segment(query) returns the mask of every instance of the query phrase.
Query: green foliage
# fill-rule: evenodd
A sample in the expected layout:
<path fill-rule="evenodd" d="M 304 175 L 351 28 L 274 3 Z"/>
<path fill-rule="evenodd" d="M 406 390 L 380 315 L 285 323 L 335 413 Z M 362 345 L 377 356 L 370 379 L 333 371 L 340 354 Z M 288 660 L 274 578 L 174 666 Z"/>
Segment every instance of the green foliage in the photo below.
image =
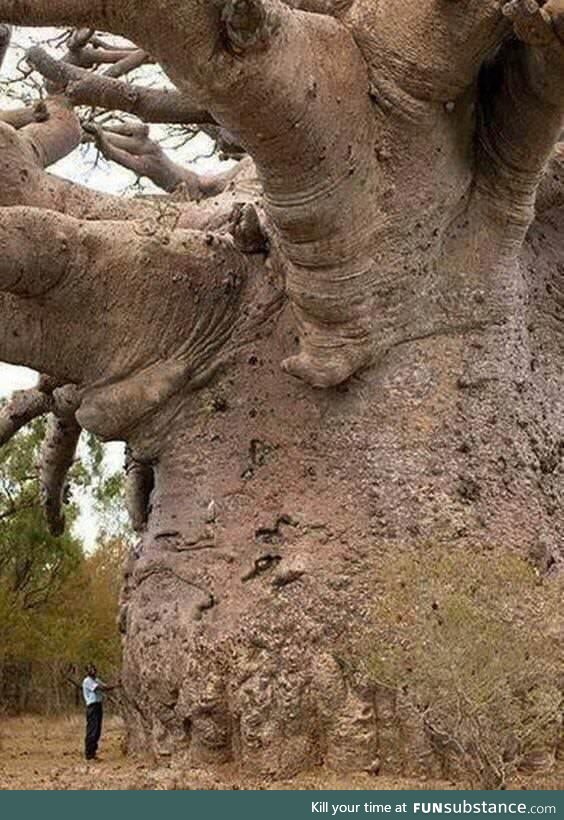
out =
<path fill-rule="evenodd" d="M 67 531 L 61 538 L 54 538 L 47 530 L 39 504 L 39 486 L 37 465 L 45 424 L 39 419 L 0 450 L 0 698 L 6 708 L 57 709 L 68 703 L 72 690 L 64 679 L 69 668 L 80 670 L 92 659 L 106 675 L 117 674 L 120 663 L 120 641 L 116 624 L 121 570 L 127 543 L 125 539 L 101 537 L 95 550 L 86 555 L 79 539 L 71 533 L 78 514 L 77 496 L 86 489 L 95 494 L 97 507 L 110 518 L 121 501 L 122 487 L 121 478 L 105 475 L 103 468 L 103 451 L 98 443 L 90 438 L 69 475 L 66 509 Z"/>
<path fill-rule="evenodd" d="M 66 590 L 65 598 L 61 602 L 61 607 L 72 619 L 65 641 L 60 647 L 57 656 L 62 657 L 64 653 L 69 663 L 77 664 L 82 669 L 87 662 L 94 661 L 101 670 L 110 677 L 118 673 L 121 659 L 121 643 L 117 627 L 118 603 L 121 581 L 121 571 L 128 544 L 118 539 L 111 539 L 100 542 L 94 552 L 87 556 L 82 565 L 80 574 L 76 574 L 74 586 Z"/>
<path fill-rule="evenodd" d="M 39 484 L 37 474 L 37 462 L 45 425 L 43 421 L 37 421 L 25 432 L 21 433 L 0 451 L 0 595 L 11 601 L 13 607 L 24 612 L 39 608 L 47 603 L 69 576 L 78 566 L 82 557 L 81 543 L 68 533 L 61 538 L 56 538 L 49 534 L 39 507 Z M 67 507 L 67 519 L 71 526 L 77 515 L 77 507 L 71 503 Z M 70 485 L 80 483 L 82 479 L 78 468 L 70 481 Z M 7 644 L 2 642 L 0 652 L 5 651 Z"/>
<path fill-rule="evenodd" d="M 550 757 L 558 742 L 561 725 L 562 692 L 559 678 L 564 660 L 562 603 L 563 581 L 544 579 L 526 562 L 515 555 L 500 551 L 483 553 L 466 549 L 450 550 L 430 548 L 425 551 L 396 556 L 382 567 L 381 591 L 373 609 L 373 630 L 368 657 L 369 675 L 378 684 L 402 692 L 418 710 L 433 744 L 447 756 L 457 757 L 465 769 L 474 773 L 483 786 L 500 785 L 511 771 L 525 763 Z"/>

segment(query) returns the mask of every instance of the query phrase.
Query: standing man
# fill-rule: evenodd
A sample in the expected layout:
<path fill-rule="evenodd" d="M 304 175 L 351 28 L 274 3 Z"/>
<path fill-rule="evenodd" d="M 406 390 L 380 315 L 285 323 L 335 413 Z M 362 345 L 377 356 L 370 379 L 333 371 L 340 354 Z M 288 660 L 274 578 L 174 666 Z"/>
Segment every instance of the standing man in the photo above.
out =
<path fill-rule="evenodd" d="M 97 676 L 97 671 L 95 665 L 89 665 L 86 669 L 86 675 L 82 684 L 83 695 L 86 706 L 85 756 L 87 760 L 97 760 L 96 754 L 102 728 L 104 693 L 114 690 L 118 686 L 109 686 L 103 683 Z"/>

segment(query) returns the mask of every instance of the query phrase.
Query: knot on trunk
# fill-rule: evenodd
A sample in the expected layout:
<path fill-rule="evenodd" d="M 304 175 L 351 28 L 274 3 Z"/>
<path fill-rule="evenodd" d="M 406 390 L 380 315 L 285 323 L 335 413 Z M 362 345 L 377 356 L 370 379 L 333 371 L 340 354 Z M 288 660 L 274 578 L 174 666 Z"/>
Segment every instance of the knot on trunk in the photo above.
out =
<path fill-rule="evenodd" d="M 268 251 L 269 245 L 268 239 L 260 222 L 258 214 L 254 206 L 249 203 L 236 203 L 232 211 L 230 219 L 230 231 L 238 248 L 245 254 L 265 253 Z"/>
<path fill-rule="evenodd" d="M 262 0 L 226 0 L 221 5 L 221 21 L 226 49 L 241 54 L 247 51 L 266 48 L 270 39 L 275 35 L 279 27 L 278 13 Z"/>

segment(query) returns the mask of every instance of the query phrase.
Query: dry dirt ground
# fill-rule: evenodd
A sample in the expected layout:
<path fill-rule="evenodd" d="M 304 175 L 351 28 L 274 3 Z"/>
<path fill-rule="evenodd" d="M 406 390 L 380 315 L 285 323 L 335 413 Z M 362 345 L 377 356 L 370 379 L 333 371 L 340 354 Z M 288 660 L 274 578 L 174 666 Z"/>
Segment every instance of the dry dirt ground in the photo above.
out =
<path fill-rule="evenodd" d="M 122 750 L 123 727 L 118 717 L 110 717 L 105 723 L 100 753 L 101 762 L 87 765 L 82 758 L 83 719 L 79 714 L 68 717 L 54 719 L 31 716 L 15 718 L 5 718 L 0 721 L 0 789 L 39 790 L 142 790 L 206 789 L 352 789 L 389 790 L 408 789 L 445 789 L 462 788 L 452 783 L 433 781 L 426 782 L 360 775 L 341 778 L 320 769 L 290 781 L 253 782 L 241 779 L 233 769 L 227 766 L 213 771 L 184 769 L 142 758 L 125 756 Z M 564 769 L 513 783 L 512 788 L 560 789 L 564 787 Z"/>

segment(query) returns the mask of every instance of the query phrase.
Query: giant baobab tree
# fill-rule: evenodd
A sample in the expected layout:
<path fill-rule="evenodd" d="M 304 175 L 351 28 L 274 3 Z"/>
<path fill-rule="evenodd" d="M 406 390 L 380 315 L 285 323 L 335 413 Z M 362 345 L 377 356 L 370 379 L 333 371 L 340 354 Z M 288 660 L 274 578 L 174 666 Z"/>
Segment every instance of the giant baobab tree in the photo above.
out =
<path fill-rule="evenodd" d="M 130 742 L 164 755 L 186 751 L 194 764 L 234 760 L 256 773 L 292 773 L 321 761 L 340 769 L 427 765 L 432 745 L 414 714 L 388 693 L 378 692 L 342 660 L 339 648 L 368 629 L 382 555 L 431 543 L 477 551 L 499 546 L 531 556 L 541 572 L 562 560 L 563 521 L 558 499 L 562 490 L 564 439 L 562 391 L 564 297 L 562 132 L 564 107 L 564 0 L 143 0 L 0 0 L 0 20 L 9 25 L 74 27 L 67 57 L 60 61 L 36 47 L 27 59 L 45 78 L 49 97 L 38 107 L 4 115 L 0 124 L 0 359 L 45 373 L 36 391 L 17 395 L 4 414 L 4 437 L 39 413 L 51 413 L 43 470 L 45 504 L 53 527 L 60 530 L 64 475 L 81 428 L 128 444 L 129 504 L 141 539 L 126 574 L 122 619 Z M 104 155 L 154 180 L 168 195 L 124 199 L 98 193 L 52 176 L 45 170 L 87 137 Z M 233 170 L 202 178 L 172 162 L 150 138 L 147 123 L 178 123 L 204 129 L 241 162 Z M 123 79 L 146 59 L 162 66 L 175 90 L 139 88 Z M 127 112 L 138 119 L 106 128 L 94 119 L 81 126 L 80 107 Z M 129 38 L 131 49 L 112 48 L 107 33 Z"/>

